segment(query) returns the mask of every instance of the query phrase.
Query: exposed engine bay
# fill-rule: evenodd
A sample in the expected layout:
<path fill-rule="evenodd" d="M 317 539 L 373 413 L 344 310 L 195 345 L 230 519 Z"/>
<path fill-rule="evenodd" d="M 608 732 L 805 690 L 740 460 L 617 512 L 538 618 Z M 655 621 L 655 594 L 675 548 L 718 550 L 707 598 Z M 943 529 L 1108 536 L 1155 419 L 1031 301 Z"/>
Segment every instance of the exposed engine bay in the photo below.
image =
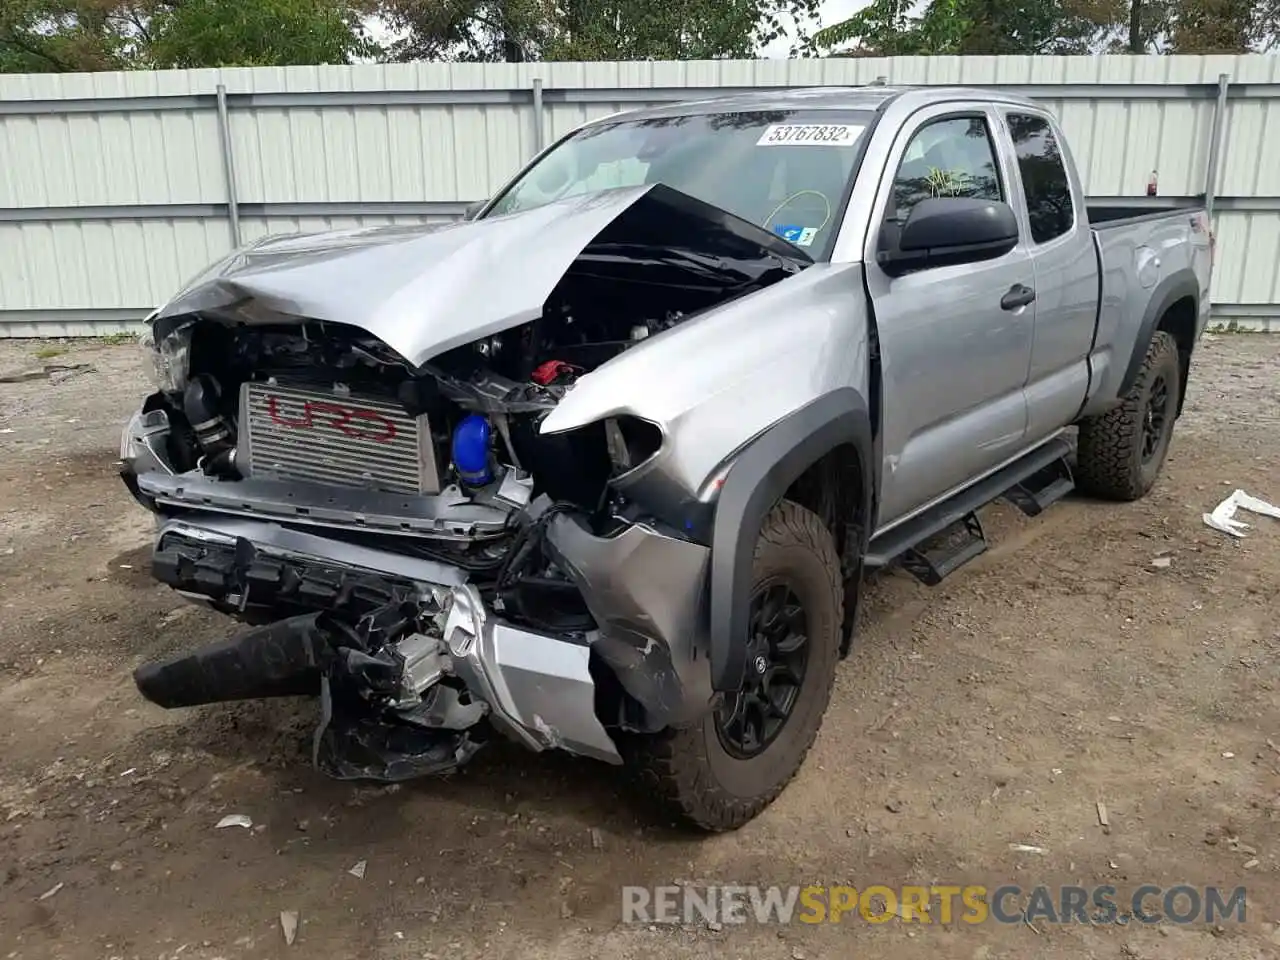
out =
<path fill-rule="evenodd" d="M 231 641 L 137 671 L 143 695 L 165 706 L 319 692 L 324 716 L 315 741 L 316 763 L 334 776 L 391 779 L 453 769 L 477 748 L 491 725 L 537 749 L 560 747 L 616 761 L 609 729 L 652 729 L 670 722 L 698 684 L 670 642 L 693 644 L 708 548 L 621 492 L 614 482 L 659 456 L 663 426 L 634 416 L 614 416 L 567 432 L 543 433 L 541 423 L 581 378 L 712 309 L 794 275 L 809 265 L 803 254 L 756 228 L 659 186 L 630 203 L 574 255 L 533 318 L 413 361 L 361 325 L 286 310 L 273 272 L 256 285 L 229 270 L 190 300 L 200 309 L 161 311 L 152 324 L 159 386 L 124 432 L 121 473 L 137 499 L 160 516 L 152 571 L 159 580 L 251 626 Z M 679 243 L 657 224 L 663 220 L 696 224 Z M 626 565 L 661 569 L 641 582 Z M 361 249 L 397 247 L 381 236 Z M 484 222 L 443 229 L 483 232 Z"/>

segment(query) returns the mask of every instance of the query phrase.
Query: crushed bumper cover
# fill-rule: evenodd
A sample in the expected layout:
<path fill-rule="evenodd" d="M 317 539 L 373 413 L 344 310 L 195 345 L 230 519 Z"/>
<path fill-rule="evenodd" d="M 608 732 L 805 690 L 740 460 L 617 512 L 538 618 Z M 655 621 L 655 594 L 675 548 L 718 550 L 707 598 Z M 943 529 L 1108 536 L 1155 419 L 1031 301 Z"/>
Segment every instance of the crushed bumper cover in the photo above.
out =
<path fill-rule="evenodd" d="M 645 732 L 688 723 L 705 713 L 712 698 L 703 611 L 710 549 L 696 543 L 665 536 L 640 523 L 608 538 L 594 536 L 576 517 L 561 515 L 554 518 L 547 531 L 547 543 L 558 564 L 576 581 L 601 633 L 592 647 L 628 693 L 643 709 L 641 714 L 625 718 L 626 724 Z"/>
<path fill-rule="evenodd" d="M 451 771 L 471 757 L 492 728 L 534 750 L 561 749 L 615 764 L 622 760 L 597 711 L 596 671 L 603 662 L 641 709 L 606 721 L 633 729 L 658 729 L 693 717 L 711 698 L 705 655 L 696 628 L 706 570 L 706 548 L 636 525 L 611 538 L 596 537 L 570 517 L 557 517 L 546 533 L 549 549 L 581 589 L 599 629 L 577 637 L 546 634 L 514 625 L 489 610 L 463 571 L 446 564 L 356 545 L 260 520 L 189 513 L 161 524 L 153 556 L 153 575 L 187 596 L 213 603 L 252 622 L 255 609 L 272 616 L 273 622 L 247 629 L 229 640 L 137 668 L 135 682 L 146 699 L 168 708 L 271 696 L 320 695 L 322 716 L 313 747 L 316 764 L 332 777 L 392 780 Z M 435 643 L 462 713 L 483 708 L 487 724 L 468 726 L 436 719 L 388 723 L 386 712 L 371 709 L 370 692 L 392 702 L 409 666 L 394 640 Z"/>

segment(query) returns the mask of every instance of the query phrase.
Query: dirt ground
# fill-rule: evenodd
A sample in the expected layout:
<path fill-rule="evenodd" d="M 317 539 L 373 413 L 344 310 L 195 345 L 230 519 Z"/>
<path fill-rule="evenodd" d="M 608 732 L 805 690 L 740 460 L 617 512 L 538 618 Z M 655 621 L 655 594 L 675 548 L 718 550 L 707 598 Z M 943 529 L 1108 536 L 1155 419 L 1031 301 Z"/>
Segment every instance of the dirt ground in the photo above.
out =
<path fill-rule="evenodd" d="M 936 589 L 896 573 L 871 585 L 856 655 L 842 665 L 825 727 L 800 776 L 768 812 L 738 833 L 704 839 L 660 823 L 605 765 L 496 747 L 455 778 L 382 788 L 328 782 L 307 765 L 313 705 L 286 702 L 165 712 L 142 701 L 129 676 L 138 662 L 225 634 L 226 624 L 148 581 L 148 518 L 113 474 L 120 424 L 145 389 L 139 350 L 133 344 L 0 342 L 0 374 L 42 364 L 91 365 L 0 389 L 0 958 L 194 959 L 287 957 L 436 958 L 698 957 L 1243 958 L 1280 955 L 1280 522 L 1258 518 L 1252 535 L 1239 543 L 1202 525 L 1201 514 L 1237 487 L 1280 503 L 1280 336 L 1210 336 L 1197 358 L 1190 398 L 1163 478 L 1148 500 L 1124 507 L 1069 499 L 1032 521 L 999 504 L 984 511 L 994 548 Z M 855 918 L 838 925 L 622 925 L 620 885 L 714 884 L 1113 884 L 1123 892 L 1141 883 L 1248 886 L 1247 922 L 1159 926 L 870 924 Z M 286 947 L 279 928 L 280 911 L 299 912 L 297 942 Z M 213 827 L 231 812 L 252 817 L 253 829 Z"/>

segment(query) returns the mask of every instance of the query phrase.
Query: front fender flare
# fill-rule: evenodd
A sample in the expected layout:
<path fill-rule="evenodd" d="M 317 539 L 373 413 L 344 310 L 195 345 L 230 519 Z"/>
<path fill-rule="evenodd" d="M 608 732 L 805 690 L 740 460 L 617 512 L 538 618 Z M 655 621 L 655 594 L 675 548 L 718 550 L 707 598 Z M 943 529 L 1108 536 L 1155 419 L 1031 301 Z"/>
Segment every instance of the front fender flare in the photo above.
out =
<path fill-rule="evenodd" d="M 783 418 L 751 442 L 738 456 L 727 473 L 718 498 L 712 531 L 712 550 L 709 583 L 709 648 L 712 688 L 720 692 L 740 689 L 745 667 L 753 556 L 765 516 L 806 469 L 839 445 L 850 444 L 856 449 L 862 472 L 863 510 L 869 510 L 872 491 L 874 463 L 870 411 L 865 398 L 853 388 L 843 387 L 824 395 Z"/>

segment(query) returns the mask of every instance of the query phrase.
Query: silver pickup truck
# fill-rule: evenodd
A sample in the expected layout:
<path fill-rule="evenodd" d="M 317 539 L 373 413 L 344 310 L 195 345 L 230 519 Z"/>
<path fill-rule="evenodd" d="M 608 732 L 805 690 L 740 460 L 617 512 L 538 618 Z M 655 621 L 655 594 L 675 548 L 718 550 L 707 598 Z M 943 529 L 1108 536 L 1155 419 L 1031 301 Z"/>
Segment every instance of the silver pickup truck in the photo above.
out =
<path fill-rule="evenodd" d="M 215 264 L 149 318 L 157 387 L 124 430 L 120 472 L 132 492 L 157 518 L 153 576 L 242 623 L 230 640 L 137 668 L 141 694 L 165 708 L 288 694 L 319 696 L 314 763 L 333 777 L 391 780 L 455 770 L 495 735 L 628 766 L 682 818 L 708 831 L 736 828 L 761 812 L 796 774 L 823 720 L 839 660 L 850 651 L 865 573 L 894 564 L 933 584 L 985 548 L 978 508 L 1002 496 L 1033 515 L 1074 489 L 1113 501 L 1141 498 L 1158 479 L 1206 316 L 1213 241 L 1204 210 L 1090 209 L 1056 119 L 1036 102 L 992 91 L 880 87 L 777 90 L 641 110 L 592 121 L 557 141 L 464 222 L 265 238 Z"/>

